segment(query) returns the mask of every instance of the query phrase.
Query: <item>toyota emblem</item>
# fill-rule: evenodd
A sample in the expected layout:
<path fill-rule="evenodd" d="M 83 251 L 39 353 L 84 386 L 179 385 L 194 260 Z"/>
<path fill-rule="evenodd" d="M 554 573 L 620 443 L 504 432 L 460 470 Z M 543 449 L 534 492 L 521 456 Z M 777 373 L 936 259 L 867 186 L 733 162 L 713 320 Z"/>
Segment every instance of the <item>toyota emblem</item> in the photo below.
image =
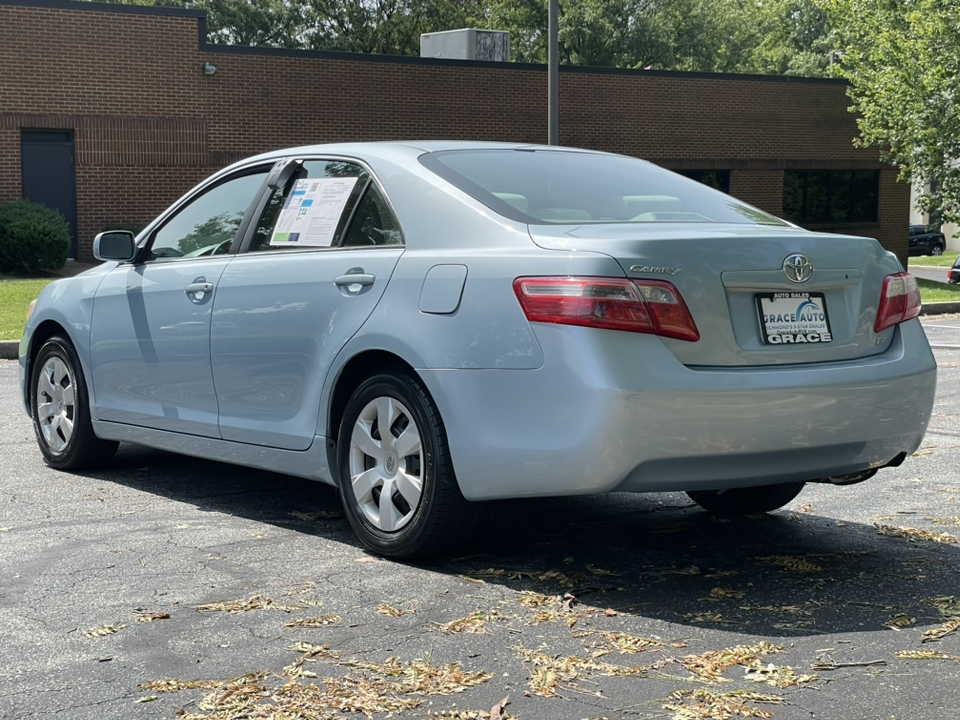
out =
<path fill-rule="evenodd" d="M 782 266 L 784 272 L 787 278 L 793 282 L 798 283 L 802 283 L 807 281 L 812 277 L 813 271 L 813 266 L 807 257 L 801 254 L 792 254 L 785 259 Z"/>

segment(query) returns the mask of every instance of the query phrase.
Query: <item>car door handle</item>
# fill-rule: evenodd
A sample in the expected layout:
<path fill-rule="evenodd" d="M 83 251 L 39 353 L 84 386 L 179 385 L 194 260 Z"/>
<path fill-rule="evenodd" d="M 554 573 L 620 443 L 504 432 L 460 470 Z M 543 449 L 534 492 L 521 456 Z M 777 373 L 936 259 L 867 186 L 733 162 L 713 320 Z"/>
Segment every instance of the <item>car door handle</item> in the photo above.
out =
<path fill-rule="evenodd" d="M 189 295 L 200 293 L 204 294 L 212 292 L 214 285 L 209 282 L 195 282 L 187 285 L 184 289 L 185 293 Z"/>
<path fill-rule="evenodd" d="M 340 286 L 351 286 L 353 285 L 368 286 L 373 284 L 375 280 L 375 275 L 362 273 L 349 273 L 337 277 L 334 281 L 335 285 Z"/>

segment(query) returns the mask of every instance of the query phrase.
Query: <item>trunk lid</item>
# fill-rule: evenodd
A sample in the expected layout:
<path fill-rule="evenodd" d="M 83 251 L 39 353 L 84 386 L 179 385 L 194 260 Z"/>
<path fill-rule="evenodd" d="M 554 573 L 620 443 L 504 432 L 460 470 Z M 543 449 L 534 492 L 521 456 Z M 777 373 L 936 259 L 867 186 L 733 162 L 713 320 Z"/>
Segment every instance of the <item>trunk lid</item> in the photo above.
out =
<path fill-rule="evenodd" d="M 549 250 L 602 252 L 616 259 L 627 277 L 667 280 L 678 288 L 693 316 L 702 338 L 697 342 L 661 338 L 678 360 L 687 366 L 751 366 L 844 361 L 881 353 L 889 346 L 895 327 L 875 334 L 874 325 L 884 276 L 901 271 L 897 259 L 871 238 L 808 232 L 799 228 L 742 224 L 662 223 L 640 226 L 633 224 L 530 226 L 530 235 L 537 245 Z M 797 272 L 808 279 L 796 283 Z"/>

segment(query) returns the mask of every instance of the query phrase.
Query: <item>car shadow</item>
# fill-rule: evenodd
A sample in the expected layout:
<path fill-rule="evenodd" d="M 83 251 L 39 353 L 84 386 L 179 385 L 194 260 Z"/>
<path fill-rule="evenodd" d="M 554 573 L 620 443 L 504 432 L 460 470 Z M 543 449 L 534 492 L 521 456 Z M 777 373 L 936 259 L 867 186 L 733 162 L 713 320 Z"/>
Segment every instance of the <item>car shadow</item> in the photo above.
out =
<path fill-rule="evenodd" d="M 790 510 L 726 520 L 713 518 L 679 493 L 627 494 L 486 502 L 479 530 L 457 557 L 405 564 L 430 571 L 539 594 L 566 596 L 575 612 L 602 612 L 651 618 L 689 628 L 708 628 L 764 636 L 796 637 L 914 627 L 936 629 L 948 619 L 940 608 L 960 615 L 960 600 L 956 600 L 960 548 L 915 537 L 890 537 L 874 526 Z M 214 512 L 234 515 L 362 549 L 343 513 L 337 491 L 330 486 L 273 473 L 124 445 L 109 467 L 90 476 Z"/>

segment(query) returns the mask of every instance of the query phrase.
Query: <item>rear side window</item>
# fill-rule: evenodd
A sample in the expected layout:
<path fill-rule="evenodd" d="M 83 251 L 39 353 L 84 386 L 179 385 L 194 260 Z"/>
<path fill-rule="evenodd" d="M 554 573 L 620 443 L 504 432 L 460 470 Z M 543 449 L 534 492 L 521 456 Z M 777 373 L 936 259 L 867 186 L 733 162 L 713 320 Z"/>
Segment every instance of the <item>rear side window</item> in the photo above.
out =
<path fill-rule="evenodd" d="M 308 160 L 299 165 L 282 187 L 271 191 L 254 232 L 249 251 L 314 250 L 333 247 L 402 244 L 398 225 L 389 207 L 366 169 L 358 164 L 344 161 Z"/>
<path fill-rule="evenodd" d="M 693 222 L 785 225 L 780 219 L 694 181 L 640 160 L 623 156 L 560 150 L 497 150 L 448 151 L 425 154 L 419 160 L 424 166 L 502 215 L 527 224 L 649 223 Z"/>

